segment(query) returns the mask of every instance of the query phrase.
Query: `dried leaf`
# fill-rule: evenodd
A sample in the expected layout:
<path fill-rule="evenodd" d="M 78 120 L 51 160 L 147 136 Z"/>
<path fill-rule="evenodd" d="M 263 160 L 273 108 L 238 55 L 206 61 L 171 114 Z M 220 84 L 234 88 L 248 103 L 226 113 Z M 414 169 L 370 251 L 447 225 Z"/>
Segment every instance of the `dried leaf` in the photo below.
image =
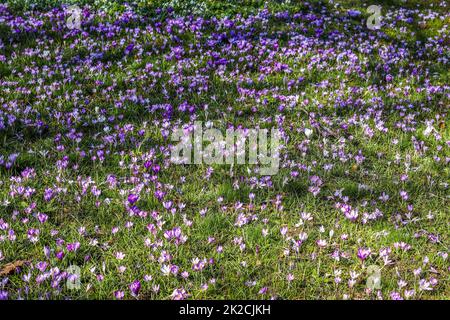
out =
<path fill-rule="evenodd" d="M 10 263 L 8 263 L 5 265 L 0 269 L 0 276 L 5 276 L 15 272 L 16 268 L 21 267 L 26 263 L 28 262 L 24 260 L 17 260 L 17 261 Z"/>

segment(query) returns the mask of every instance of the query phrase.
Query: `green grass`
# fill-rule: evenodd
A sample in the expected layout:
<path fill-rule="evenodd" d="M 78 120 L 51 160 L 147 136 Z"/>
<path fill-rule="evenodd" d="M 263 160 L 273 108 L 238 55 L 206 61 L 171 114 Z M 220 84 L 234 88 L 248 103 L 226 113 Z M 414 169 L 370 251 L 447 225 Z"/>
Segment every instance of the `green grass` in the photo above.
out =
<path fill-rule="evenodd" d="M 338 70 L 311 64 L 311 56 L 276 57 L 293 70 L 289 75 L 275 71 L 259 82 L 257 69 L 244 72 L 255 83 L 243 84 L 230 67 L 225 71 L 227 79 L 210 70 L 207 91 L 187 93 L 187 89 L 197 71 L 206 66 L 209 56 L 197 51 L 188 54 L 197 65 L 182 69 L 185 92 L 178 94 L 176 85 L 169 84 L 168 70 L 180 67 L 164 58 L 176 43 L 170 38 L 164 50 L 161 39 L 147 39 L 148 56 L 123 58 L 123 47 L 109 50 L 102 61 L 112 63 L 107 72 L 92 72 L 91 66 L 76 62 L 112 42 L 100 35 L 94 35 L 90 45 L 69 46 L 71 42 L 55 34 L 53 43 L 46 45 L 52 59 L 18 55 L 7 64 L 0 62 L 0 80 L 18 82 L 14 87 L 30 88 L 31 94 L 2 90 L 0 103 L 16 101 L 19 106 L 30 105 L 48 127 L 42 130 L 17 124 L 0 132 L 1 154 L 21 153 L 12 169 L 0 169 L 0 218 L 8 222 L 17 235 L 16 241 L 0 241 L 0 249 L 5 258 L 0 265 L 24 259 L 30 262 L 21 272 L 9 275 L 4 287 L 14 297 L 36 298 L 113 299 L 115 290 L 125 290 L 125 298 L 131 298 L 128 285 L 138 279 L 143 283 L 139 299 L 169 299 L 175 288 L 185 287 L 192 299 L 254 299 L 274 297 L 282 299 L 377 299 L 376 293 L 365 292 L 367 265 L 382 265 L 382 296 L 388 300 L 394 291 L 404 292 L 397 287 L 400 279 L 408 283 L 407 288 L 416 290 L 415 299 L 449 299 L 449 263 L 438 254 L 448 252 L 449 223 L 448 166 L 443 159 L 449 156 L 448 90 L 431 96 L 413 90 L 426 86 L 423 75 L 417 79 L 399 72 L 411 62 L 430 70 L 433 85 L 448 86 L 448 65 L 433 58 L 432 53 L 422 58 L 415 57 L 394 65 L 395 86 L 404 90 L 407 84 L 412 88 L 410 95 L 389 96 L 386 91 L 374 92 L 370 85 L 384 85 L 381 72 L 374 71 L 370 79 Z M 143 155 L 153 149 L 162 168 L 167 157 L 158 147 L 167 143 L 161 133 L 162 113 L 148 113 L 142 104 L 126 101 L 117 106 L 130 87 L 147 100 L 148 105 L 170 103 L 176 106 L 185 101 L 193 105 L 209 104 L 209 114 L 198 110 L 199 119 L 214 119 L 221 130 L 229 123 L 250 127 L 274 124 L 262 119 L 280 114 L 285 117 L 283 127 L 289 132 L 291 140 L 287 146 L 291 161 L 309 166 L 311 172 L 301 171 L 298 179 L 292 179 L 287 165 L 271 178 L 273 186 L 257 188 L 249 179 L 257 175 L 247 172 L 247 166 L 233 167 L 215 165 L 210 179 L 204 179 L 208 165 L 168 166 L 157 177 L 172 202 L 186 204 L 183 214 L 170 215 L 154 196 L 155 185 L 146 180 Z M 58 56 L 70 66 L 74 80 L 62 85 L 45 99 L 39 99 L 34 78 L 25 68 L 38 68 L 40 75 Z M 424 30 L 415 24 L 406 26 L 410 32 L 400 33 L 401 23 L 391 30 L 386 30 L 385 46 L 405 42 L 415 52 L 422 47 L 415 42 L 441 36 L 438 30 L 449 24 L 447 20 L 430 20 Z M 70 291 L 62 281 L 58 289 L 52 288 L 49 279 L 38 285 L 34 279 L 41 273 L 34 267 L 40 260 L 63 271 L 73 264 L 81 267 L 82 289 Z M 204 16 L 232 16 L 239 13 L 249 15 L 264 6 L 262 1 L 205 1 Z M 137 204 L 142 211 L 160 211 L 163 223 L 154 238 L 146 228 L 154 219 L 129 216 L 124 205 L 127 196 L 138 183 L 144 189 Z M 277 110 L 281 103 L 270 91 L 257 99 L 238 96 L 237 83 L 246 88 L 259 91 L 279 87 L 278 93 L 287 96 L 303 92 L 310 102 L 305 107 L 297 104 L 283 112 Z M 348 221 L 334 206 L 337 199 L 331 199 L 339 189 L 348 199 L 348 203 L 364 212 L 383 211 L 383 217 L 365 224 Z M 381 98 L 385 107 L 379 108 L 387 133 L 376 131 L 370 140 L 361 126 L 351 125 L 344 131 L 341 126 L 356 114 L 373 129 L 371 98 Z M 8 195 L 16 183 L 12 177 L 19 176 L 27 166 L 35 169 L 36 177 L 20 184 L 37 190 L 31 199 Z M 119 134 L 126 123 L 135 126 L 119 143 L 105 144 L 105 122 L 93 122 L 101 113 L 116 117 L 110 126 L 113 133 Z M 29 34 L 15 39 L 15 47 L 7 42 L 0 53 L 8 57 L 35 46 L 39 35 Z M 68 113 L 76 107 L 81 110 L 73 127 L 84 136 L 79 143 L 66 137 L 68 124 L 54 117 L 54 112 Z M 159 259 L 162 250 L 172 253 L 172 263 L 189 272 L 189 278 L 162 275 Z M 273 19 L 264 30 L 283 47 L 289 42 L 286 23 Z M 392 264 L 385 265 L 377 253 L 362 263 L 356 256 L 359 247 L 369 247 L 375 253 L 386 247 L 392 248 Z M 334 135 L 316 128 L 304 156 L 296 146 L 304 140 L 303 127 L 311 127 L 313 113 L 319 116 L 314 120 Z M 343 93 L 353 101 L 345 107 L 336 106 L 332 92 L 342 85 L 361 88 L 361 93 Z M 340 143 L 344 152 L 355 156 L 360 149 L 367 159 L 360 165 L 324 155 L 323 151 L 338 152 Z M 426 10 L 432 1 L 379 1 L 388 10 L 404 7 Z M 180 247 L 163 239 L 163 232 L 180 225 L 188 240 Z M 439 127 L 440 140 L 422 134 L 426 120 L 438 116 L 444 125 Z M 307 10 L 302 2 L 279 3 L 270 1 L 270 12 Z M 66 243 L 79 241 L 81 245 L 77 252 L 68 252 L 60 262 L 53 255 L 65 246 L 56 244 L 58 237 Z M 359 1 L 334 1 L 340 4 L 336 9 L 327 2 L 328 9 L 343 13 L 350 8 L 365 11 L 366 5 Z M 288 226 L 288 236 L 296 239 L 301 232 L 309 234 L 298 253 L 293 251 L 292 242 L 281 235 L 279 229 Z M 255 215 L 255 219 L 241 227 L 234 226 L 239 212 L 232 206 L 243 202 L 245 215 Z M 90 179 L 103 192 L 98 200 L 91 194 L 84 196 L 81 181 Z M 309 175 L 320 175 L 324 183 L 317 197 L 308 192 Z M 41 225 L 24 210 L 34 202 L 37 210 L 49 216 L 48 222 Z M 201 272 L 192 271 L 192 258 L 215 259 Z M 165 6 L 167 2 L 141 1 L 137 7 L 144 12 Z M 162 73 L 161 78 L 144 77 L 146 63 L 153 63 Z M 47 187 L 66 189 L 48 203 L 42 200 Z M 418 279 L 439 279 L 432 291 L 419 290 Z M 89 152 L 99 149 L 109 153 L 104 162 L 91 161 Z M 301 75 L 306 79 L 294 90 L 288 90 L 285 77 L 296 78 Z M 362 67 L 370 71 L 383 59 L 375 52 Z M 33 245 L 25 236 L 30 227 L 40 229 L 39 241 Z M 397 105 L 409 106 L 417 124 L 408 122 Z M 70 168 L 58 171 L 56 164 L 65 154 L 70 157 Z M 44 85 L 58 84 L 63 76 L 57 74 L 44 77 Z M 421 154 L 414 149 L 413 136 L 430 148 Z M 10 0 L 16 13 L 27 9 L 27 2 Z M 120 179 L 118 188 L 109 188 L 107 178 L 112 173 Z M 185 49 L 194 39 L 194 34 L 179 35 Z M 395 125 L 400 122 L 414 127 L 417 132 L 404 132 Z M 188 123 L 189 115 L 174 110 L 174 118 Z M 352 288 L 347 285 L 352 270 L 360 274 Z M 302 211 L 310 213 L 314 220 L 299 224 Z M 411 250 L 394 249 L 397 242 L 410 243 Z M 329 88 L 319 90 L 315 84 L 329 79 Z M 41 1 L 42 8 L 55 6 L 60 1 Z M 82 108 L 76 99 L 82 95 L 90 99 Z M 110 14 L 123 10 L 120 4 L 109 6 Z M 320 249 L 315 242 L 326 238 L 329 246 Z M 341 29 L 347 36 L 352 33 L 336 23 L 328 29 Z M 260 65 L 268 58 L 251 51 Z M 174 11 L 181 15 L 190 13 L 180 4 Z M 392 197 L 386 203 L 378 200 L 384 191 Z M 423 233 L 440 236 L 438 242 L 429 241 Z M 412 205 L 414 221 L 407 220 L 408 205 Z M 409 201 L 401 200 L 399 190 L 408 191 Z M 113 256 L 117 252 L 125 252 L 125 260 L 119 261 Z M 306 35 L 314 37 L 314 27 L 306 25 Z M 44 257 L 44 245 L 53 250 L 50 258 Z M 130 40 L 130 33 L 124 32 L 114 38 Z M 277 196 L 282 196 L 283 211 L 276 207 Z M 342 282 L 336 284 L 334 272 L 341 271 Z M 330 256 L 336 249 L 342 255 L 337 261 Z M 316 44 L 313 55 L 323 47 L 334 44 Z M 234 243 L 236 238 L 242 238 L 245 249 Z M 32 276 L 27 284 L 21 277 L 29 272 Z M 412 273 L 420 266 L 423 270 L 419 277 Z M 262 287 L 270 288 L 264 296 L 258 293 Z M 335 165 L 328 172 L 322 168 L 328 163 Z M 144 275 L 152 275 L 153 281 L 143 282 Z M 205 291 L 201 285 L 216 280 Z M 81 226 L 87 230 L 85 236 L 77 232 Z M 407 172 L 409 177 L 404 183 L 399 178 Z M 64 145 L 64 152 L 56 151 L 56 145 Z M 256 195 L 250 208 L 249 193 Z M 295 278 L 291 283 L 285 279 L 289 273 Z M 119 266 L 127 267 L 124 273 L 116 271 Z M 208 207 L 205 218 L 198 212 Z M 115 235 L 111 231 L 115 226 L 121 228 Z M 223 246 L 223 253 L 217 252 L 217 245 Z M 80 157 L 80 151 L 88 152 L 87 157 Z M 60 234 L 52 236 L 51 230 L 58 230 Z M 215 243 L 208 243 L 209 237 L 215 237 Z M 3 40 L 12 35 L 2 32 Z M 436 154 L 442 159 L 438 162 L 433 159 Z M 342 145 L 340 137 L 350 142 Z M 158 293 L 151 288 L 159 284 Z M 433 10 L 446 11 L 433 5 Z M 162 94 L 163 83 L 168 93 Z M 114 85 L 114 90 L 101 92 Z M 330 60 L 330 68 L 338 62 Z M 250 111 L 257 104 L 258 112 Z M 205 37 L 194 41 L 206 42 Z"/>

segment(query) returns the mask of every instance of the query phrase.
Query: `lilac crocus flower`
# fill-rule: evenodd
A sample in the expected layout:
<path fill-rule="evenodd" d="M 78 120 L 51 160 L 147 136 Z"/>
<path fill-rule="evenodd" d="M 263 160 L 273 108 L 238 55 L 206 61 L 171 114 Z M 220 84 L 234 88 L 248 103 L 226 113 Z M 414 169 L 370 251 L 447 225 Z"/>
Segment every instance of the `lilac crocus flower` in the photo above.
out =
<path fill-rule="evenodd" d="M 187 298 L 188 296 L 187 291 L 186 293 L 185 289 L 181 288 L 182 289 L 175 289 L 172 294 L 171 296 L 173 300 L 183 300 Z"/>
<path fill-rule="evenodd" d="M 124 292 L 122 291 L 118 291 L 120 290 L 114 292 L 114 294 L 115 298 L 121 300 L 119 299 L 123 299 L 124 295 Z"/>
<path fill-rule="evenodd" d="M 401 293 L 396 292 L 392 292 L 390 295 L 391 299 L 394 300 L 403 300 L 403 299 L 400 294 Z"/>

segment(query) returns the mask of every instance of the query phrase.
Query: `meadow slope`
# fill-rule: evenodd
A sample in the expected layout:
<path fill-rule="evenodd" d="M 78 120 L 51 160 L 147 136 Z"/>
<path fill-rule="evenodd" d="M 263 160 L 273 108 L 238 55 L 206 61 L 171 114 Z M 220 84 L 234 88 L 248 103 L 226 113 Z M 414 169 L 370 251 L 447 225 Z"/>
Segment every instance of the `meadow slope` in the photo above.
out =
<path fill-rule="evenodd" d="M 82 8 L 81 30 L 67 26 L 70 15 L 60 1 L 10 1 L 0 5 L 0 299 L 449 299 L 449 166 L 450 156 L 449 85 L 449 16 L 445 1 L 380 1 L 382 18 L 380 28 L 371 31 L 366 25 L 368 1 L 274 1 L 266 5 L 260 1 L 197 1 L 192 12 L 177 1 L 130 1 L 131 5 L 112 1 L 70 1 Z M 262 176 L 258 165 L 181 165 L 171 162 L 171 133 L 179 126 L 191 131 L 196 120 L 224 131 L 228 128 L 278 128 L 282 133 L 281 163 L 277 175 Z M 375 267 L 380 270 L 380 288 L 366 288 Z M 81 281 L 75 289 L 66 283 Z"/>

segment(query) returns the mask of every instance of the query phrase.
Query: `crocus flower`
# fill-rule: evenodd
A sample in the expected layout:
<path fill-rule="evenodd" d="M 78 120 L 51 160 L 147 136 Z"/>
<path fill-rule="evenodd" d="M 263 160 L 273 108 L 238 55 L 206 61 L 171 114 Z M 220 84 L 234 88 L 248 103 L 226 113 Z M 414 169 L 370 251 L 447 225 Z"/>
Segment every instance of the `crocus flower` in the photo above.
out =
<path fill-rule="evenodd" d="M 124 292 L 119 290 L 115 291 L 114 294 L 115 298 L 120 300 L 123 299 L 124 295 Z"/>
<path fill-rule="evenodd" d="M 135 194 L 130 194 L 128 197 L 128 202 L 131 204 L 133 204 L 137 202 L 139 198 L 139 196 Z"/>
<path fill-rule="evenodd" d="M 364 261 L 371 253 L 371 252 L 370 248 L 359 248 L 357 254 L 358 258 L 362 261 Z"/>
<path fill-rule="evenodd" d="M 348 10 L 348 15 L 351 17 L 357 17 L 361 15 L 361 12 L 357 10 Z"/>
<path fill-rule="evenodd" d="M 176 289 L 173 291 L 171 296 L 173 300 L 183 300 L 187 298 L 188 296 L 187 292 L 182 288 L 178 289 Z"/>
<path fill-rule="evenodd" d="M 8 300 L 8 291 L 2 290 L 0 290 L 0 300 Z"/>
<path fill-rule="evenodd" d="M 139 293 L 141 288 L 141 284 L 140 281 L 136 280 L 132 284 L 131 283 L 129 287 L 132 295 L 136 297 Z"/>

